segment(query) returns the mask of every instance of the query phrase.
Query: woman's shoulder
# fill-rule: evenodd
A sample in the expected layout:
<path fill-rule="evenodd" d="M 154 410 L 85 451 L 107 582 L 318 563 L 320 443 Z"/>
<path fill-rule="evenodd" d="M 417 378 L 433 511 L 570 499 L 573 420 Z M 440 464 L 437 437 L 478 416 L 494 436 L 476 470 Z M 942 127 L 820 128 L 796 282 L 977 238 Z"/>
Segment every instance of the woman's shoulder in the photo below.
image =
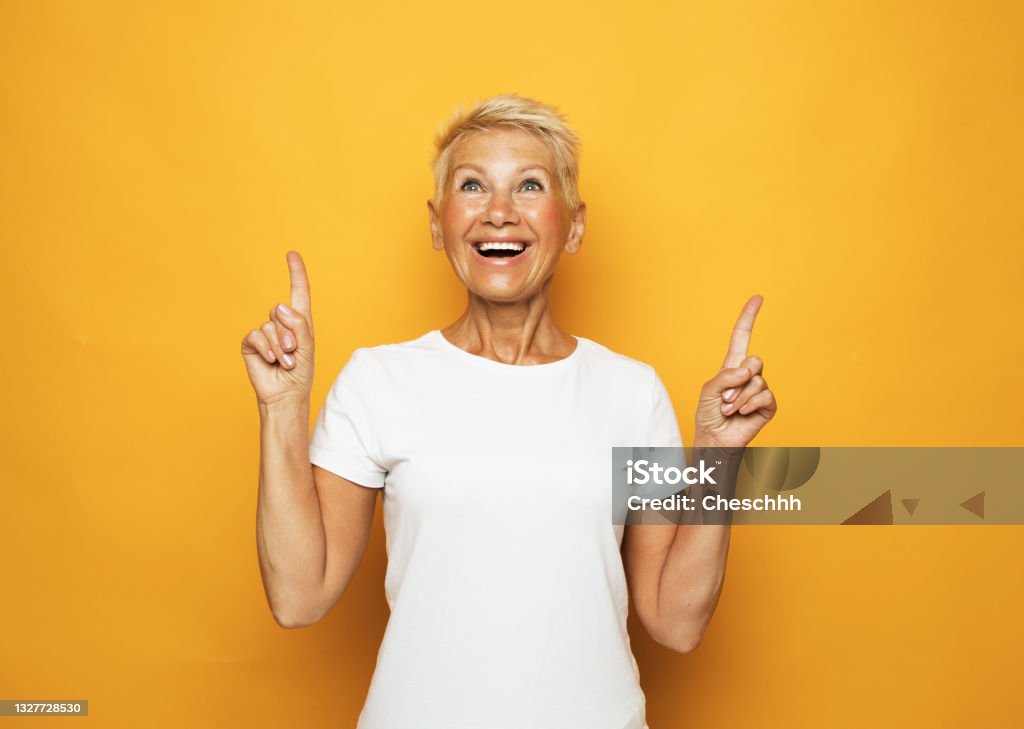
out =
<path fill-rule="evenodd" d="M 596 341 L 582 337 L 576 337 L 586 344 L 590 360 L 600 366 L 605 368 L 612 374 L 617 376 L 637 378 L 645 382 L 656 376 L 655 368 L 648 363 L 613 349 Z"/>
<path fill-rule="evenodd" d="M 350 362 L 357 368 L 365 367 L 374 369 L 421 365 L 424 359 L 435 356 L 439 349 L 436 330 L 431 330 L 413 339 L 360 346 L 352 351 Z"/>

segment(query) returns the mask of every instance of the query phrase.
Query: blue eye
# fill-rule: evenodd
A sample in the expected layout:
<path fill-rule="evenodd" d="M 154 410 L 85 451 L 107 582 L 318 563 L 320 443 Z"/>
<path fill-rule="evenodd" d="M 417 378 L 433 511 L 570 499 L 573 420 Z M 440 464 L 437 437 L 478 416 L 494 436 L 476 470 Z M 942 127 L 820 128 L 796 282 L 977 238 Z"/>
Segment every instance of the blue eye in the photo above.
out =
<path fill-rule="evenodd" d="M 476 191 L 480 189 L 480 184 L 477 180 L 471 179 L 467 180 L 460 185 L 460 190 Z M 477 190 L 468 190 L 467 186 L 470 186 L 474 184 L 477 188 Z"/>
<path fill-rule="evenodd" d="M 535 185 L 535 190 L 530 191 L 543 191 L 543 185 L 539 181 L 534 179 L 530 179 L 523 183 L 524 187 L 528 185 Z"/>

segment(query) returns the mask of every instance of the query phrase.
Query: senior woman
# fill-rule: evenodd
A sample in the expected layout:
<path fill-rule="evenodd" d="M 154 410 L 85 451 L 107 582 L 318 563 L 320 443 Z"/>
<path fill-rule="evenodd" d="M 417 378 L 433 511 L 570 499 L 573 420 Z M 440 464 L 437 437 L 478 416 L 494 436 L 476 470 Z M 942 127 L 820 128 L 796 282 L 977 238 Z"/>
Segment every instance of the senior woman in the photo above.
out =
<path fill-rule="evenodd" d="M 560 329 L 549 306 L 549 291 L 561 255 L 580 251 L 587 209 L 577 196 L 579 138 L 555 108 L 515 94 L 490 98 L 454 116 L 437 139 L 434 198 L 428 202 L 432 246 L 445 253 L 467 292 L 467 308 L 455 322 L 409 341 L 357 349 L 337 376 L 309 436 L 314 343 L 308 279 L 300 255 L 290 250 L 291 304 L 273 307 L 268 321 L 243 338 L 242 351 L 262 419 L 256 541 L 262 578 L 273 617 L 284 627 L 306 626 L 321 619 L 343 594 L 365 551 L 378 492 L 382 492 L 388 559 L 385 587 L 390 616 L 358 729 L 645 729 L 645 700 L 626 628 L 629 593 L 642 624 L 657 642 L 683 653 L 696 647 L 717 603 L 724 577 L 729 537 L 728 525 L 614 525 L 608 465 L 613 445 L 682 446 L 680 432 L 666 388 L 652 367 Z M 762 373 L 762 362 L 745 351 L 761 297 L 755 296 L 742 308 L 723 367 L 700 391 L 694 446 L 745 446 L 777 410 Z"/>

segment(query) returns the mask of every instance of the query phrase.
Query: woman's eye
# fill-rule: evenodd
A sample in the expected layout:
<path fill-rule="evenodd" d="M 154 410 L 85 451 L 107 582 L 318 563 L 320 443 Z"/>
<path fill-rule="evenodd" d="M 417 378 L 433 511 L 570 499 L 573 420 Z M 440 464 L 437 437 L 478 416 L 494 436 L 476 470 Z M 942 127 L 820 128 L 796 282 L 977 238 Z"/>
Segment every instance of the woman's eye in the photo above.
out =
<path fill-rule="evenodd" d="M 475 180 L 468 180 L 463 182 L 459 189 L 469 191 L 478 191 L 480 188 L 480 183 Z"/>
<path fill-rule="evenodd" d="M 543 186 L 539 181 L 530 179 L 524 182 L 523 186 L 530 191 L 543 191 Z"/>

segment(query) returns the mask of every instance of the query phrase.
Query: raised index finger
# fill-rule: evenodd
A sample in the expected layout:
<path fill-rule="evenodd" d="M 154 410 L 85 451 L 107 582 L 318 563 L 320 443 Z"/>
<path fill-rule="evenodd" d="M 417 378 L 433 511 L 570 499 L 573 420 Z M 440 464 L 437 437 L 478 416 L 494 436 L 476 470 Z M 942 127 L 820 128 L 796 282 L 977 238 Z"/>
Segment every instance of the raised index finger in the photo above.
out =
<path fill-rule="evenodd" d="M 738 318 L 733 330 L 727 354 L 723 363 L 723 368 L 737 368 L 746 357 L 751 333 L 755 318 L 763 301 L 763 296 L 756 294 L 747 301 Z"/>
<path fill-rule="evenodd" d="M 309 282 L 301 255 L 296 251 L 289 251 L 286 255 L 290 276 L 290 303 L 292 308 L 303 314 L 309 319 L 311 314 L 311 303 Z"/>

